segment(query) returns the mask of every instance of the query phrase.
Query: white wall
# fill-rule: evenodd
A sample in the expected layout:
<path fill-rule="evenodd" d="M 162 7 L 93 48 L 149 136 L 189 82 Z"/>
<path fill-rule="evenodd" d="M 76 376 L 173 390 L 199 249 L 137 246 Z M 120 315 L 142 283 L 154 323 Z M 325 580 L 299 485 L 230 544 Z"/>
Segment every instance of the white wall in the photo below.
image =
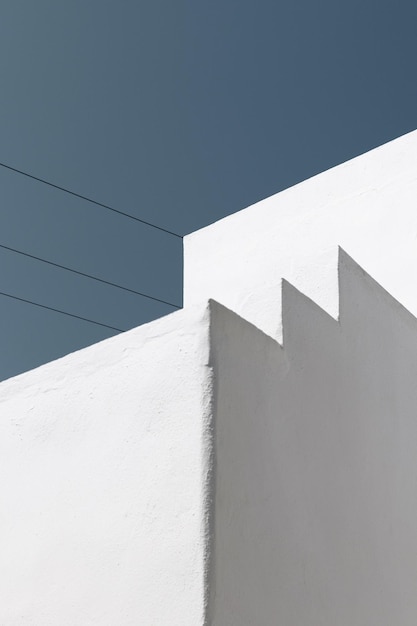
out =
<path fill-rule="evenodd" d="M 211 376 L 208 364 L 208 337 L 209 319 L 206 307 L 182 311 L 0 384 L 0 543 L 0 624 L 6 626 L 196 626 L 203 624 L 205 599 L 207 462 L 206 431 L 210 414 Z"/>
<path fill-rule="evenodd" d="M 282 339 L 280 283 L 284 277 L 331 314 L 337 316 L 338 301 L 337 286 L 337 249 L 339 244 L 368 272 L 413 313 L 417 315 L 417 282 L 409 277 L 417 275 L 417 135 L 416 131 L 282 192 L 186 237 L 185 242 L 184 306 L 212 298 L 226 306 L 274 337 Z"/>
<path fill-rule="evenodd" d="M 224 308 L 214 324 L 211 358 L 216 372 L 214 549 L 211 584 L 210 617 L 214 626 L 270 626 L 275 623 L 290 626 L 371 626 L 415 626 L 417 611 L 417 498 L 417 417 L 417 321 L 352 261 L 342 253 L 340 265 L 340 324 L 286 282 L 283 287 L 284 349 L 260 331 Z"/>
<path fill-rule="evenodd" d="M 340 322 L 333 319 L 339 314 L 338 249 L 339 243 L 414 313 L 417 309 L 417 210 L 417 133 L 411 134 L 269 199 L 186 238 L 184 310 L 0 384 L 0 596 L 0 626 L 27 626 L 313 626 L 415 626 L 417 611 L 417 419 L 417 321 L 342 252 L 339 260 Z"/>

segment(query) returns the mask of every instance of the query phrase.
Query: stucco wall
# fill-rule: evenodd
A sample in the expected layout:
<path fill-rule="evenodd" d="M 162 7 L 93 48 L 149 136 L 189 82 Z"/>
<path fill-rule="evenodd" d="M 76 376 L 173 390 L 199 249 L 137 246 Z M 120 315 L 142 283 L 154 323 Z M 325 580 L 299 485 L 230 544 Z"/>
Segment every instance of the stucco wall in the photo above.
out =
<path fill-rule="evenodd" d="M 207 450 L 205 446 L 211 395 L 211 376 L 208 364 L 208 337 L 209 319 L 206 306 L 188 311 L 182 311 L 0 384 L 0 485 L 1 505 L 0 528 L 0 624 L 6 626 L 186 626 L 198 626 L 204 619 L 205 589 L 206 530 L 205 519 Z"/>
<path fill-rule="evenodd" d="M 282 340 L 280 280 L 284 277 L 335 317 L 338 311 L 337 272 L 337 250 L 339 245 L 344 249 L 387 290 L 413 313 L 417 315 L 417 282 L 409 279 L 417 274 L 417 130 L 228 217 L 185 238 L 184 293 L 185 306 L 211 298 L 223 304 L 277 339 Z"/>
<path fill-rule="evenodd" d="M 271 626 L 279 623 L 288 626 L 415 626 L 417 611 L 417 461 L 417 320 L 345 254 L 337 252 L 339 243 L 413 313 L 417 313 L 417 247 L 417 133 L 411 134 L 269 199 L 186 238 L 184 310 L 0 384 L 0 543 L 0 626 Z"/>
<path fill-rule="evenodd" d="M 214 550 L 211 574 L 210 622 L 217 626 L 270 626 L 275 623 L 290 626 L 414 625 L 417 613 L 417 497 L 417 417 L 417 321 L 344 254 L 340 257 L 340 323 L 286 282 L 283 286 L 284 349 L 260 331 L 224 308 L 214 323 L 211 359 L 215 369 L 215 495 Z"/>

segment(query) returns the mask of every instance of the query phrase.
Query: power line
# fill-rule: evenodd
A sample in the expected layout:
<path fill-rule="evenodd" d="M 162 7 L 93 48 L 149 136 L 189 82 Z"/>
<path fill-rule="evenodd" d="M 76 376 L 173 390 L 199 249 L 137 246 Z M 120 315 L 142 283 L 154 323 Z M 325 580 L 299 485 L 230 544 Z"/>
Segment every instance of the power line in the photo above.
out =
<path fill-rule="evenodd" d="M 132 215 L 95 200 L 75 192 L 36 176 L 6 164 L 0 162 L 0 166 L 7 169 L 37 181 L 86 201 L 133 220 L 141 223 L 145 225 L 181 239 L 183 239 L 183 236 L 179 234 L 157 225 Z"/>
<path fill-rule="evenodd" d="M 120 333 L 125 331 L 121 329 L 99 322 L 90 319 L 58 309 L 45 305 L 31 301 L 20 297 L 0 291 L 0 295 L 22 302 L 45 309 L 68 316 L 74 318 L 97 325 L 113 330 Z"/>
<path fill-rule="evenodd" d="M 73 273 L 117 288 L 167 305 L 179 309 L 182 308 L 178 305 L 150 295 L 117 284 L 112 282 L 65 266 L 19 250 L 0 243 L 0 248 L 7 250 L 12 252 L 44 263 Z"/>

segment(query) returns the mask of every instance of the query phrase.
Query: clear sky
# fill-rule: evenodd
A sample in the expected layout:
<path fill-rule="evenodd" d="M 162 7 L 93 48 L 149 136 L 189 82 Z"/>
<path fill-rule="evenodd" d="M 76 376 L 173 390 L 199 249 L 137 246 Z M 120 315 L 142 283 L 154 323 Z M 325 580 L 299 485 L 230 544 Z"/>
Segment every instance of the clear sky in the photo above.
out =
<path fill-rule="evenodd" d="M 112 0 L 2 0 L 0 10 L 0 161 L 179 233 L 186 234 L 417 127 L 417 3 L 413 0 L 256 0 Z M 182 240 L 143 226 L 0 167 L 0 243 L 173 302 L 182 302 Z M 0 249 L 0 290 L 127 330 L 175 309 L 106 286 Z M 0 296 L 0 380 L 115 334 L 109 330 Z"/>

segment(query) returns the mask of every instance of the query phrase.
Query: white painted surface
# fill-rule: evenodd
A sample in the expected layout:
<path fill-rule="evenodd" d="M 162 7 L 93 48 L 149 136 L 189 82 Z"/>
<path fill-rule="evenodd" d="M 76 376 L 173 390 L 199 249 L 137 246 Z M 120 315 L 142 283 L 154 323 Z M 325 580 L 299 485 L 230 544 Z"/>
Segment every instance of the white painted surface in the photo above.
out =
<path fill-rule="evenodd" d="M 210 623 L 214 626 L 313 626 L 394 626 L 415 626 L 417 613 L 417 384 L 417 321 L 347 258 L 341 258 L 341 320 L 340 324 L 288 284 L 283 285 L 284 349 L 260 331 L 225 309 L 214 318 L 212 361 L 216 372 L 214 551 L 211 576 Z"/>
<path fill-rule="evenodd" d="M 206 544 L 204 467 L 207 460 L 204 446 L 210 399 L 210 371 L 208 367 L 208 316 L 206 307 L 182 311 L 0 384 L 0 488 L 1 504 L 0 527 L 0 625 L 5 626 L 196 626 L 203 624 Z"/>
<path fill-rule="evenodd" d="M 274 337 L 282 339 L 280 279 L 285 278 L 333 315 L 337 317 L 337 246 L 341 246 L 386 289 L 412 312 L 417 315 L 417 281 L 413 280 L 417 272 L 417 137 L 417 130 L 385 145 L 269 198 L 190 235 L 185 238 L 185 306 L 211 298 L 223 304 Z"/>
<path fill-rule="evenodd" d="M 417 133 L 413 133 L 187 237 L 185 273 L 186 309 L 0 384 L 0 543 L 0 625 L 11 626 L 314 626 L 415 626 L 417 613 L 417 419 L 417 321 L 343 253 L 340 268 L 340 323 L 331 317 L 339 313 L 337 270 L 339 244 L 412 311 L 417 314 L 417 209 Z M 284 281 L 281 307 L 282 276 L 315 300 L 326 312 Z M 242 318 L 208 298 L 217 299 L 247 319 Z M 282 336 L 283 319 L 284 349 L 275 341 Z"/>

